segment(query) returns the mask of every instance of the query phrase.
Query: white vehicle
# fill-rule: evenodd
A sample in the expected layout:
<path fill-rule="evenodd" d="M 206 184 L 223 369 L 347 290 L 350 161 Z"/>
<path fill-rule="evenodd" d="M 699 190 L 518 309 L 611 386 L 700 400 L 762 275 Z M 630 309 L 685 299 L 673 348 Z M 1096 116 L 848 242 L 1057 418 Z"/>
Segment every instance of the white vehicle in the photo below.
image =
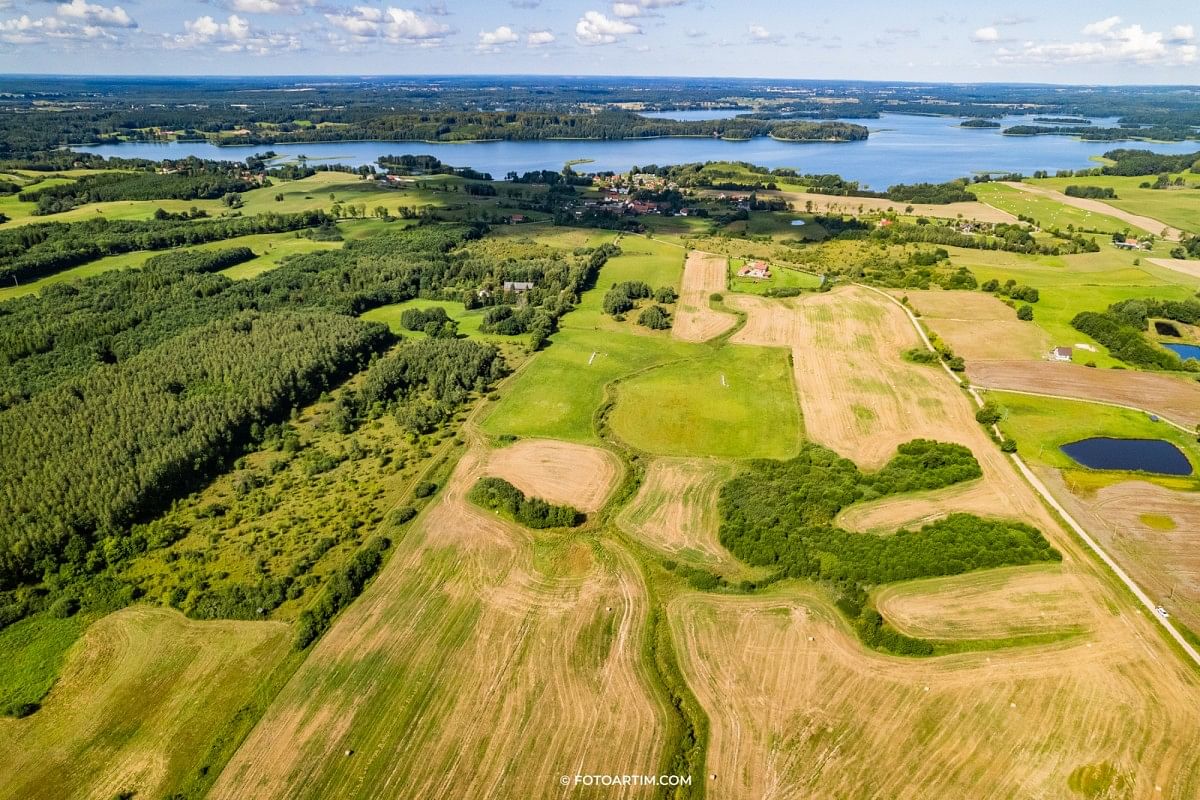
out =
<path fill-rule="evenodd" d="M 1169 614 L 1164 607 L 1160 605 L 1155 608 L 1157 614 L 1164 619 L 1168 619 L 1170 615 Z"/>

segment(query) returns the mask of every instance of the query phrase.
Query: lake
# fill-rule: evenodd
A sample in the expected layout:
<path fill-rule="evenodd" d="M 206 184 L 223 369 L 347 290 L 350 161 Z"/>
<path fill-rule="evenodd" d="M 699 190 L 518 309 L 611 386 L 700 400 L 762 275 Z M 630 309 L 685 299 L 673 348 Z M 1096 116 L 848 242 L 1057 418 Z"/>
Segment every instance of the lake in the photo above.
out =
<path fill-rule="evenodd" d="M 1155 439 L 1124 439 L 1105 437 L 1095 437 L 1064 445 L 1060 448 L 1064 453 L 1083 466 L 1095 469 L 1139 471 L 1159 474 L 1184 476 L 1192 474 L 1192 466 L 1183 452 L 1171 442 Z"/>
<path fill-rule="evenodd" d="M 1174 352 L 1184 360 L 1194 359 L 1200 362 L 1200 345 L 1161 342 L 1162 346 Z"/>
<path fill-rule="evenodd" d="M 1082 142 L 1066 136 L 1006 137 L 996 129 L 961 128 L 956 118 L 887 114 L 876 120 L 856 120 L 872 130 L 869 140 L 858 142 L 783 142 L 764 137 L 735 142 L 705 137 L 628 140 L 556 140 L 450 143 L 398 142 L 335 142 L 222 147 L 207 142 L 127 143 L 75 147 L 81 151 L 111 156 L 157 160 L 192 156 L 218 160 L 239 160 L 270 149 L 286 157 L 306 156 L 315 163 L 374 164 L 383 155 L 430 154 L 453 166 L 469 166 L 501 178 L 510 171 L 561 170 L 567 161 L 590 159 L 576 168 L 582 171 L 626 171 L 636 165 L 661 165 L 723 160 L 748 162 L 767 167 L 791 167 L 806 173 L 835 173 L 878 190 L 897 183 L 948 180 L 986 171 L 1032 173 L 1037 170 L 1079 169 L 1096 166 L 1089 158 L 1126 145 L 1118 142 Z M 1200 151 L 1200 143 L 1193 141 L 1150 145 L 1156 152 L 1185 153 Z M 1003 126 L 1029 122 L 1033 118 L 1022 116 L 1002 119 Z"/>

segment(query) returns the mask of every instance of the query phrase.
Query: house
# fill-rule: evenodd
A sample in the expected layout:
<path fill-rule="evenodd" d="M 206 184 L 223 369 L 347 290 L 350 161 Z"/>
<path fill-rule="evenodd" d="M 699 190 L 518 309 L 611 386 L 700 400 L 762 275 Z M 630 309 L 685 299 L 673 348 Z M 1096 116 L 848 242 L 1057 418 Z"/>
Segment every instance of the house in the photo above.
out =
<path fill-rule="evenodd" d="M 519 214 L 514 214 L 509 217 L 509 222 L 512 224 L 516 224 L 523 223 L 527 221 L 527 216 Z"/>
<path fill-rule="evenodd" d="M 1056 347 L 1050 353 L 1051 359 L 1057 361 L 1068 362 L 1072 360 L 1073 350 L 1071 347 Z"/>
<path fill-rule="evenodd" d="M 1133 238 L 1126 238 L 1122 241 L 1114 240 L 1113 245 L 1119 249 L 1130 250 L 1136 249 L 1141 250 L 1148 249 L 1146 244 L 1139 241 Z"/>
<path fill-rule="evenodd" d="M 503 284 L 504 291 L 508 292 L 523 293 L 532 289 L 536 285 L 532 282 L 522 281 L 505 281 Z"/>
<path fill-rule="evenodd" d="M 756 261 L 743 266 L 737 273 L 739 277 L 747 277 L 757 279 L 769 279 L 771 275 L 768 265 L 761 261 Z"/>
<path fill-rule="evenodd" d="M 893 220 L 889 218 L 884 218 L 879 221 L 878 227 L 883 228 L 889 227 L 893 225 Z"/>

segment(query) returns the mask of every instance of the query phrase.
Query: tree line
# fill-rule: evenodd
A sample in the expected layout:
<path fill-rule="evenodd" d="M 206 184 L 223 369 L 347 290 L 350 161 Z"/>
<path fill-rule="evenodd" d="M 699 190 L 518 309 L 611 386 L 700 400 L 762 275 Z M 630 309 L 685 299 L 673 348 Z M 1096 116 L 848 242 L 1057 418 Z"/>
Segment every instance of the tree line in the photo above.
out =
<path fill-rule="evenodd" d="M 484 477 L 479 479 L 468 493 L 468 499 L 482 508 L 500 513 L 527 527 L 539 529 L 577 526 L 585 520 L 585 514 L 567 505 L 553 505 L 540 498 L 527 496 L 522 491 L 506 480 L 494 477 Z"/>

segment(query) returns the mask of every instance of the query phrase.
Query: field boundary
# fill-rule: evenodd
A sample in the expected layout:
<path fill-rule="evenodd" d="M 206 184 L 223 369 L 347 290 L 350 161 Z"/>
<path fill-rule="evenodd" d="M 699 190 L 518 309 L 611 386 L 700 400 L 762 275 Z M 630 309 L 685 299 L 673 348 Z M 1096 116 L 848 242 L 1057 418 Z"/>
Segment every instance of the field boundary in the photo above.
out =
<path fill-rule="evenodd" d="M 1016 453 L 1012 453 L 1009 458 L 1021 474 L 1040 496 L 1045 503 L 1059 515 L 1061 520 L 1089 547 L 1149 612 L 1151 617 L 1192 660 L 1196 666 L 1200 668 L 1200 654 L 1182 634 L 1156 611 L 1156 605 L 1148 596 L 1050 493 L 1048 489 Z M 936 352 L 916 316 L 898 300 L 885 292 L 864 284 L 856 284 L 883 296 L 903 309 L 929 351 Z M 942 362 L 942 369 L 972 396 L 980 408 L 985 403 L 976 389 L 965 383 Z"/>

